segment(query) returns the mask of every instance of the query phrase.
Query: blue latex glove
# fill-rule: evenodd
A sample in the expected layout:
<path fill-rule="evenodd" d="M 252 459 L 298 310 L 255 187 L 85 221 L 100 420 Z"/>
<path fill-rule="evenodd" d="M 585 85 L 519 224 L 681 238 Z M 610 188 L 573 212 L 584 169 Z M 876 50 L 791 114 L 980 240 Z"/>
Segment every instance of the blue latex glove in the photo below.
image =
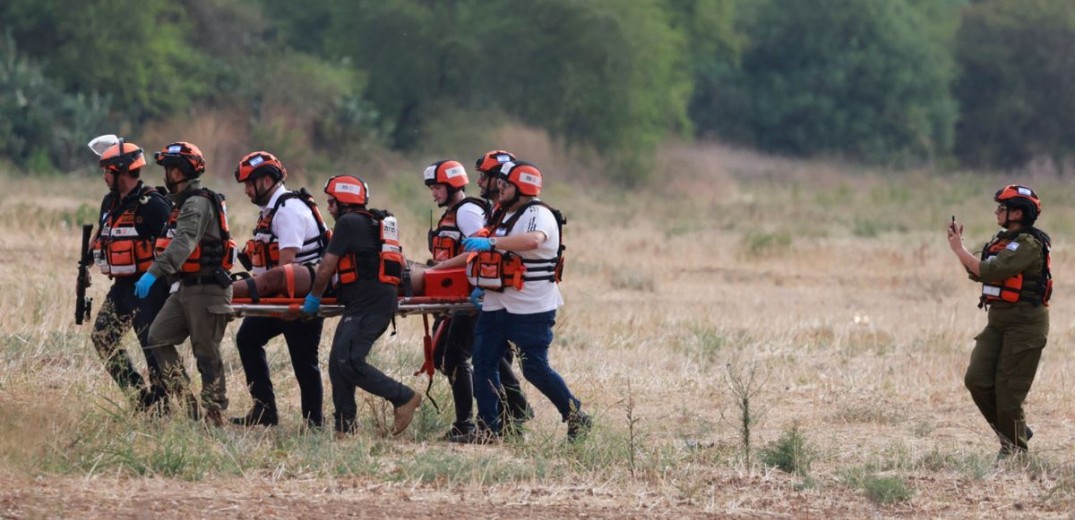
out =
<path fill-rule="evenodd" d="M 320 308 L 320 303 L 321 299 L 312 295 L 313 294 L 308 294 L 305 299 L 301 312 L 306 315 L 311 316 L 315 316 Z"/>
<path fill-rule="evenodd" d="M 469 297 L 470 302 L 474 305 L 477 310 L 482 310 L 482 299 L 485 293 L 484 289 L 480 288 L 474 288 Z"/>
<path fill-rule="evenodd" d="M 143 299 L 148 295 L 157 278 L 149 272 L 145 272 L 135 284 L 135 294 L 138 298 Z"/>
<path fill-rule="evenodd" d="M 465 251 L 471 252 L 472 251 L 488 251 L 492 249 L 492 245 L 489 238 L 481 237 L 468 237 L 463 239 L 462 243 Z"/>

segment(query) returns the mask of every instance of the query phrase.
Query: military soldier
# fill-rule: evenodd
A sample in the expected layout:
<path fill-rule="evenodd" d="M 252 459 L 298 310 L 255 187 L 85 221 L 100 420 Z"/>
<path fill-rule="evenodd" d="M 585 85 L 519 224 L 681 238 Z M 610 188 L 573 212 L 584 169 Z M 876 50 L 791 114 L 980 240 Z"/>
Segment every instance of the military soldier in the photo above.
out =
<path fill-rule="evenodd" d="M 1031 387 L 1043 349 L 1046 345 L 1049 322 L 1047 307 L 1052 287 L 1050 268 L 1050 237 L 1033 225 L 1041 212 L 1041 203 L 1035 192 L 1026 186 L 1010 185 L 997 191 L 994 198 L 998 205 L 995 212 L 997 224 L 1003 228 L 976 256 L 963 247 L 963 227 L 953 219 L 947 231 L 949 245 L 973 280 L 982 283 L 980 306 L 988 310 L 987 325 L 977 337 L 965 378 L 965 384 L 981 413 L 1000 440 L 999 458 L 1026 452 L 1032 432 L 1026 425 L 1023 403 Z"/>
<path fill-rule="evenodd" d="M 220 350 L 220 345 L 229 317 L 232 290 L 229 273 L 235 253 L 235 246 L 229 232 L 223 196 L 201 186 L 200 177 L 205 172 L 205 161 L 199 148 L 187 142 L 177 142 L 166 146 L 155 154 L 156 162 L 164 167 L 166 184 L 175 205 L 167 224 L 163 237 L 157 240 L 155 261 L 135 285 L 136 296 L 144 299 L 158 279 L 168 276 L 178 281 L 178 290 L 170 295 L 150 328 L 149 339 L 162 370 L 169 392 L 188 401 L 192 417 L 197 417 L 197 408 L 190 395 L 182 361 L 175 347 L 189 336 L 202 380 L 201 396 L 207 425 L 223 426 L 223 412 L 227 407 L 226 384 Z"/>
<path fill-rule="evenodd" d="M 94 259 L 101 272 L 114 280 L 104 303 L 95 320 L 92 341 L 108 372 L 122 389 L 137 391 L 135 404 L 139 410 L 147 410 L 166 397 L 159 364 L 148 349 L 148 330 L 168 295 L 168 285 L 162 281 L 153 284 L 146 299 L 135 298 L 135 281 L 152 263 L 155 238 L 163 229 L 172 207 L 164 195 L 140 181 L 140 172 L 146 164 L 143 150 L 137 145 L 120 141 L 101 153 L 99 161 L 109 193 L 103 199 L 100 210 L 98 234 L 93 246 Z M 122 336 L 133 327 L 146 359 L 149 385 L 135 369 L 126 350 L 121 348 Z"/>
<path fill-rule="evenodd" d="M 357 406 L 355 396 L 356 387 L 389 401 L 394 407 L 393 434 L 399 434 L 409 426 L 422 399 L 421 395 L 368 363 L 367 358 L 376 340 L 386 331 L 394 316 L 397 304 L 397 291 L 405 262 L 398 239 L 399 235 L 395 217 L 383 210 L 367 209 L 369 193 L 367 184 L 357 176 L 339 175 L 329 179 L 325 186 L 329 211 L 337 221 L 326 254 L 318 267 L 313 287 L 305 300 L 302 311 L 305 316 L 316 315 L 324 292 L 333 278 L 337 279 L 335 287 L 338 301 L 346 307 L 336 331 L 329 356 L 329 376 L 333 391 L 335 429 L 337 438 L 342 438 L 356 429 Z"/>

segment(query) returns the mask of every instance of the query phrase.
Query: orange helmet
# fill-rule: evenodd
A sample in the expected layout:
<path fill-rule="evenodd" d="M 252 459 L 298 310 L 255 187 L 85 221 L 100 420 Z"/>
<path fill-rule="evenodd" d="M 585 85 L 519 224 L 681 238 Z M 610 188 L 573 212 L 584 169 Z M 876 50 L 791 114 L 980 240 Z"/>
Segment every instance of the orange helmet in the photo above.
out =
<path fill-rule="evenodd" d="M 132 143 L 125 143 L 121 138 L 118 143 L 109 147 L 100 155 L 99 166 L 106 169 L 111 172 L 121 172 L 125 171 L 137 174 L 137 170 L 146 165 L 143 149 Z"/>
<path fill-rule="evenodd" d="M 492 150 L 484 154 L 477 159 L 475 168 L 480 173 L 487 174 L 494 173 L 495 168 L 505 163 L 516 161 L 516 157 L 509 152 L 502 150 Z"/>
<path fill-rule="evenodd" d="M 368 202 L 369 192 L 366 182 L 356 176 L 344 175 L 339 175 L 331 177 L 327 180 L 323 191 L 339 203 L 365 206 Z"/>
<path fill-rule="evenodd" d="M 1008 185 L 997 191 L 994 197 L 995 201 L 1010 208 L 1022 210 L 1027 223 L 1032 224 L 1038 217 L 1042 210 L 1040 199 L 1032 189 L 1026 186 L 1012 184 L 1014 185 Z"/>
<path fill-rule="evenodd" d="M 461 189 L 467 185 L 469 181 L 466 171 L 463 165 L 457 161 L 453 160 L 443 160 L 429 165 L 424 171 L 424 181 L 427 186 L 437 184 L 446 184 L 452 192 Z"/>
<path fill-rule="evenodd" d="M 542 175 L 539 169 L 533 164 L 523 161 L 514 161 L 503 164 L 500 169 L 500 178 L 515 186 L 519 195 L 536 197 L 540 194 L 542 185 Z"/>
<path fill-rule="evenodd" d="M 206 166 L 205 160 L 203 154 L 197 146 L 188 142 L 179 141 L 165 146 L 159 151 L 154 154 L 155 162 L 160 165 L 166 167 L 174 166 L 178 167 L 186 173 L 188 177 L 196 177 L 204 173 Z"/>
<path fill-rule="evenodd" d="M 281 162 L 272 154 L 264 151 L 256 151 L 248 154 L 242 158 L 234 173 L 237 182 L 241 183 L 258 178 L 263 175 L 269 175 L 276 181 L 281 181 L 285 179 L 287 175 L 286 170 Z"/>

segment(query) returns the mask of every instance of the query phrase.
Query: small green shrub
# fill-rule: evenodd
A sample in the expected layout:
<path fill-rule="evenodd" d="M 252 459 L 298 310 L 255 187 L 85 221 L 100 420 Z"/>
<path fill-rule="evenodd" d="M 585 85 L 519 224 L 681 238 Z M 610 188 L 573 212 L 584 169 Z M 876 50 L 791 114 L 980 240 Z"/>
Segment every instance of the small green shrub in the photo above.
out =
<path fill-rule="evenodd" d="M 867 497 L 872 501 L 879 504 L 890 504 L 907 501 L 912 497 L 913 491 L 901 477 L 887 475 L 883 476 L 876 475 L 874 467 L 863 467 L 841 471 L 841 477 L 845 484 L 853 488 L 862 490 Z"/>
<path fill-rule="evenodd" d="M 763 464 L 777 468 L 788 473 L 803 476 L 807 474 L 814 457 L 813 451 L 810 447 L 798 424 L 793 424 L 791 428 L 784 431 L 780 438 L 763 448 L 760 453 L 761 460 Z"/>
<path fill-rule="evenodd" d="M 890 476 L 881 477 L 877 476 L 870 476 L 862 483 L 862 487 L 869 499 L 880 504 L 890 504 L 909 500 L 913 496 L 913 491 L 909 488 L 904 480 L 898 477 Z"/>

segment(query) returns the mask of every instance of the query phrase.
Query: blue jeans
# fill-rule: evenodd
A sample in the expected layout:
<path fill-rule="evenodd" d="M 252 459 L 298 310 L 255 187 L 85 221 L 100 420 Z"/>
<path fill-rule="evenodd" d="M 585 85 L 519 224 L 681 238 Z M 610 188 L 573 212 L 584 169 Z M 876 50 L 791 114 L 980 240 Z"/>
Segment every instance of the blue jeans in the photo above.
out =
<path fill-rule="evenodd" d="M 474 391 L 480 419 L 494 432 L 500 433 L 501 427 L 500 414 L 501 398 L 498 391 L 501 386 L 499 374 L 499 362 L 504 356 L 508 341 L 513 342 L 518 349 L 524 377 L 553 403 L 565 421 L 572 412 L 580 408 L 581 402 L 572 394 L 560 375 L 548 363 L 548 350 L 553 338 L 552 328 L 555 323 L 555 311 L 532 314 L 511 314 L 504 310 L 481 312 L 475 331 L 475 341 L 472 359 L 474 370 Z"/>

